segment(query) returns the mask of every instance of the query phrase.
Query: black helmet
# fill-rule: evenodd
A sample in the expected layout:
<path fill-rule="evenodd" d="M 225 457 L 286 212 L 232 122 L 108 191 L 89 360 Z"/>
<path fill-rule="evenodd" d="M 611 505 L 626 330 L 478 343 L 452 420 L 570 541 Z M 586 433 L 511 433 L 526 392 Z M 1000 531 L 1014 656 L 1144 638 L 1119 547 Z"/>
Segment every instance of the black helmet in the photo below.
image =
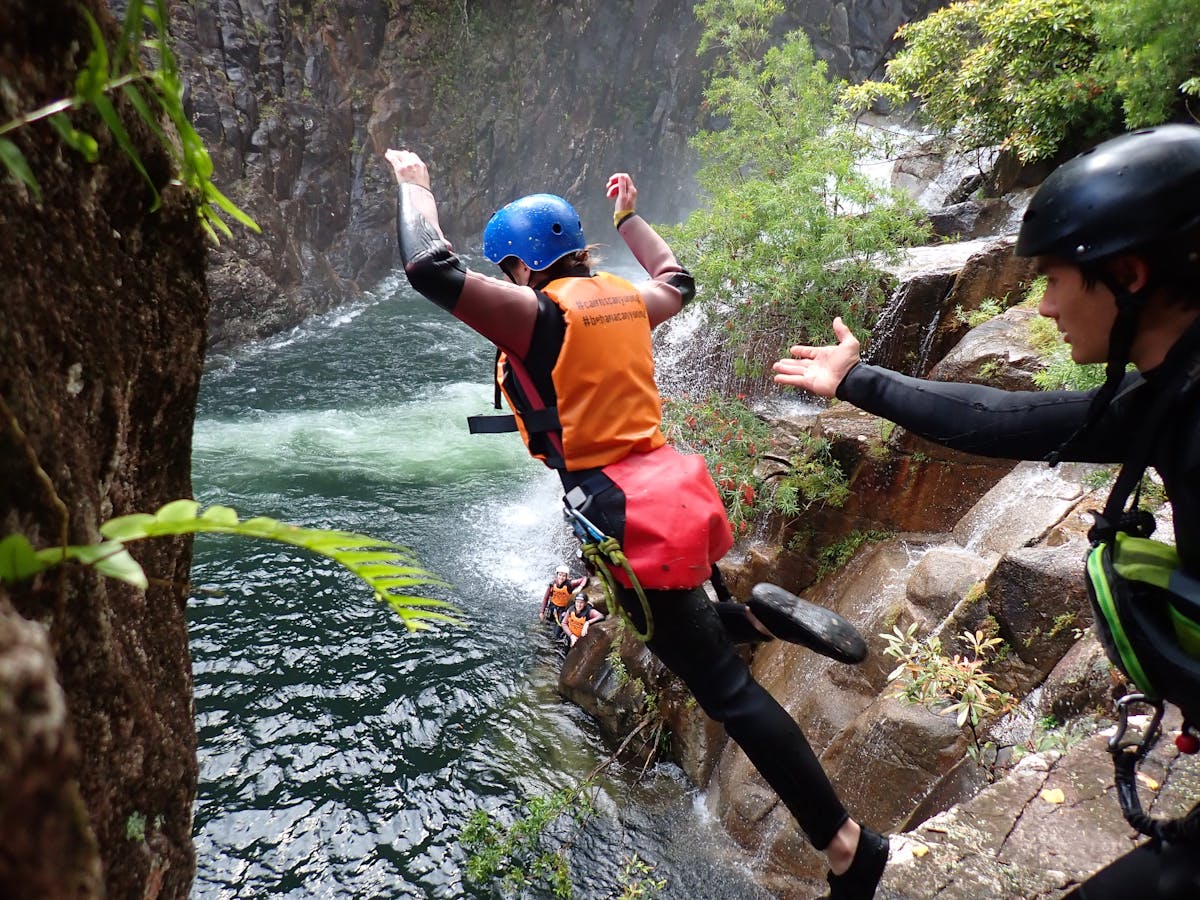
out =
<path fill-rule="evenodd" d="M 1200 225 L 1200 126 L 1170 125 L 1129 133 L 1107 141 L 1071 159 L 1051 173 L 1035 193 L 1024 214 L 1015 249 L 1017 256 L 1053 256 L 1080 266 L 1179 237 Z M 1047 459 L 1055 465 L 1065 447 L 1090 431 L 1116 393 L 1124 375 L 1149 289 L 1130 292 L 1109 273 L 1101 272 L 1096 276 L 1113 293 L 1118 310 L 1109 337 L 1105 382 L 1094 397 L 1083 425 Z"/>
<path fill-rule="evenodd" d="M 1189 125 L 1168 125 L 1121 135 L 1077 156 L 1056 169 L 1037 190 L 1023 217 L 1015 249 L 1017 256 L 1054 255 L 1075 264 L 1088 263 L 1158 242 L 1200 225 L 1200 127 Z"/>

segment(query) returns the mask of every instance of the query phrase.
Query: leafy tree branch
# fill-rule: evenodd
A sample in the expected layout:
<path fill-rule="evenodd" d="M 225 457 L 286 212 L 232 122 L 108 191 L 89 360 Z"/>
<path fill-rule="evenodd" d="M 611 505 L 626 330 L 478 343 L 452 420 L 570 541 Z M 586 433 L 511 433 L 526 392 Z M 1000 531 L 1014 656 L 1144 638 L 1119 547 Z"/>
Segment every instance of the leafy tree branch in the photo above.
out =
<path fill-rule="evenodd" d="M 811 327 L 824 327 L 836 312 L 861 331 L 885 302 L 884 279 L 874 264 L 925 235 L 908 196 L 871 182 L 856 165 L 873 148 L 869 132 L 857 128 L 836 102 L 842 85 L 830 79 L 803 32 L 795 31 L 770 47 L 772 25 L 784 6 L 779 0 L 707 0 L 696 5 L 696 15 L 704 27 L 701 47 L 716 51 L 704 103 L 713 125 L 692 140 L 702 162 L 697 178 L 708 197 L 683 225 L 662 230 L 703 287 L 698 299 L 720 325 L 738 377 L 759 377 L 766 361 L 782 356 L 786 342 L 802 340 Z"/>
<path fill-rule="evenodd" d="M 1123 129 L 1156 125 L 1190 112 L 1189 102 L 1200 96 L 1200 21 L 1194 0 L 977 0 L 951 3 L 922 20 L 904 25 L 896 34 L 906 45 L 887 65 L 887 81 L 863 83 L 847 92 L 847 104 L 860 110 L 880 98 L 897 105 L 919 99 L 921 117 L 968 148 L 999 146 L 1025 161 L 1040 160 Z"/>
<path fill-rule="evenodd" d="M 144 589 L 149 583 L 144 571 L 128 551 L 126 544 L 142 539 L 201 533 L 217 533 L 277 541 L 326 557 L 349 570 L 372 588 L 377 599 L 388 604 L 410 630 L 426 629 L 434 622 L 458 622 L 454 616 L 437 610 L 454 610 L 450 604 L 410 593 L 417 586 L 445 584 L 418 565 L 408 548 L 353 532 L 304 528 L 266 517 L 255 517 L 243 520 L 230 507 L 215 505 L 201 512 L 198 502 L 185 499 L 168 503 L 153 514 L 133 514 L 112 519 L 100 526 L 101 543 L 35 549 L 24 535 L 17 533 L 0 538 L 0 582 L 17 582 L 68 561 L 90 566 L 103 574 Z"/>
<path fill-rule="evenodd" d="M 76 127 L 68 113 L 86 109 L 93 110 L 143 178 L 152 194 L 151 211 L 161 206 L 161 189 L 147 170 L 113 102 L 112 95 L 120 92 L 170 155 L 178 172 L 174 182 L 197 195 L 202 226 L 215 243 L 219 232 L 227 237 L 232 235 L 223 215 L 258 233 L 259 226 L 212 183 L 213 165 L 210 155 L 183 108 L 183 80 L 168 41 L 166 0 L 130 0 L 117 44 L 111 54 L 99 25 L 88 11 L 81 7 L 93 45 L 76 79 L 73 94 L 16 117 L 0 125 L 0 161 L 11 177 L 25 186 L 39 201 L 42 193 L 35 174 L 16 142 L 5 135 L 46 120 L 57 132 L 65 144 L 93 163 L 99 158 L 99 143 L 93 135 Z M 162 118 L 170 123 L 174 134 L 168 134 L 161 125 Z M 150 65 L 144 66 L 139 55 L 145 49 Z"/>

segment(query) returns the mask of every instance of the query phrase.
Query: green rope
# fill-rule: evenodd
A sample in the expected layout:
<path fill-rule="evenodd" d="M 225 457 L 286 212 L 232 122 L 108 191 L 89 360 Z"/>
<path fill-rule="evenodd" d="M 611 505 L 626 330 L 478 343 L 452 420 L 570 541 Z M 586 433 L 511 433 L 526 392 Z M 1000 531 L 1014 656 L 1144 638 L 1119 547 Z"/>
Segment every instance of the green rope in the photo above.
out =
<path fill-rule="evenodd" d="M 585 560 L 600 573 L 610 611 L 616 609 L 640 641 L 647 642 L 653 637 L 654 629 L 653 616 L 643 589 L 640 584 L 618 542 L 615 538 L 606 536 L 601 541 L 583 542 L 582 553 Z M 619 599 L 619 592 L 614 576 L 609 568 L 609 563 L 620 566 L 626 573 L 641 605 L 646 623 L 645 634 L 639 631 Z"/>

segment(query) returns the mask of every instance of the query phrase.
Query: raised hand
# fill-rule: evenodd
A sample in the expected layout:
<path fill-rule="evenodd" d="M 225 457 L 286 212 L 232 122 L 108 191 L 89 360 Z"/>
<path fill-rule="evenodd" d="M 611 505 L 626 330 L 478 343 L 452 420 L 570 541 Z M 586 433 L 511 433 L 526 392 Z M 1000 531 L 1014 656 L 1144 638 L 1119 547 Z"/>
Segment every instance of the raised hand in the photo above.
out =
<path fill-rule="evenodd" d="M 427 165 L 415 152 L 401 149 L 388 149 L 384 156 L 391 165 L 398 184 L 412 183 L 425 188 L 430 188 L 430 179 Z"/>
<path fill-rule="evenodd" d="M 606 190 L 606 196 L 614 201 L 614 218 L 620 217 L 624 214 L 636 211 L 637 190 L 630 175 L 626 173 L 614 173 L 608 180 Z"/>
<path fill-rule="evenodd" d="M 781 359 L 773 364 L 775 383 L 798 387 L 824 397 L 833 397 L 843 378 L 859 361 L 860 343 L 840 317 L 833 319 L 833 329 L 839 343 L 823 346 L 793 345 L 790 349 L 791 358 Z"/>

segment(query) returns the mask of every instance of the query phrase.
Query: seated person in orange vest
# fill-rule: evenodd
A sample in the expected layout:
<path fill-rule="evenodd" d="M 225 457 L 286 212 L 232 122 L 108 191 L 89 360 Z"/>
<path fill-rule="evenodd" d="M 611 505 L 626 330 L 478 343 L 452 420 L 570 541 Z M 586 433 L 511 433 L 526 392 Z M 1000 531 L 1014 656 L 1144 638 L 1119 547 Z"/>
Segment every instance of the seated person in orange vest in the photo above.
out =
<path fill-rule="evenodd" d="M 545 621 L 548 608 L 555 624 L 561 626 L 561 620 L 571 603 L 572 599 L 578 595 L 588 583 L 588 577 L 584 576 L 577 579 L 571 579 L 569 569 L 564 565 L 559 565 L 556 570 L 555 578 L 548 586 L 542 599 L 539 620 Z"/>
<path fill-rule="evenodd" d="M 573 606 L 567 613 L 562 622 L 570 646 L 574 646 L 581 637 L 586 635 L 591 624 L 606 618 L 588 603 L 584 595 L 580 593 L 575 596 Z"/>

